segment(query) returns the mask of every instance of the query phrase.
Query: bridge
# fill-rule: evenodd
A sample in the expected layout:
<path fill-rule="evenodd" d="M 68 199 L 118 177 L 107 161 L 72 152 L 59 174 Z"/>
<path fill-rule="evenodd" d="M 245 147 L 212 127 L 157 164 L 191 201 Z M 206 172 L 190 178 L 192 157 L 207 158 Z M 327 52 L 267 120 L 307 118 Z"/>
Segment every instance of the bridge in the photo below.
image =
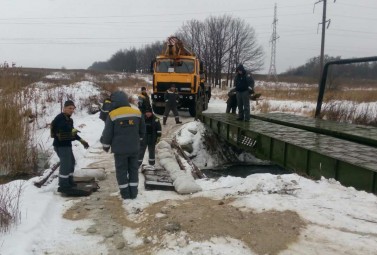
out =
<path fill-rule="evenodd" d="M 296 173 L 311 178 L 318 179 L 322 176 L 326 178 L 333 178 L 346 186 L 351 186 L 357 189 L 377 194 L 377 128 L 366 126 L 335 122 L 280 113 L 272 113 L 253 115 L 250 122 L 236 121 L 237 115 L 221 113 L 199 113 L 198 118 L 215 133 L 229 143 L 251 153 L 261 159 L 268 160 Z"/>

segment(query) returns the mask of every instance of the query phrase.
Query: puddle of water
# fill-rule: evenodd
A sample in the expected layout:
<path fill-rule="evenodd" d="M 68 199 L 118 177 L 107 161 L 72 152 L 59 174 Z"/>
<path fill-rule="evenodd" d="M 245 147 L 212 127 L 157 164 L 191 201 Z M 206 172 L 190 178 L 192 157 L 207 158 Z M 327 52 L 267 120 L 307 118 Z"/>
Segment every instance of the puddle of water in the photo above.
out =
<path fill-rule="evenodd" d="M 276 165 L 267 165 L 245 164 L 234 164 L 232 165 L 225 165 L 221 167 L 213 169 L 203 169 L 201 170 L 207 177 L 212 178 L 216 178 L 228 176 L 232 176 L 245 178 L 250 175 L 255 174 L 264 173 L 268 173 L 276 175 L 287 174 L 292 173 L 283 168 Z"/>

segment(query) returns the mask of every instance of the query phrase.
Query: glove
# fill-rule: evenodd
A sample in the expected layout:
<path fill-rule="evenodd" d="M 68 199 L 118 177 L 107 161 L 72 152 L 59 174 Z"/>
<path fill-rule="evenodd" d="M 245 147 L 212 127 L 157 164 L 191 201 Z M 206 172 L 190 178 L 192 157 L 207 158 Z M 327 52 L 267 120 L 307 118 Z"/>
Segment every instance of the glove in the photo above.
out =
<path fill-rule="evenodd" d="M 85 140 L 81 139 L 80 142 L 84 147 L 86 149 L 90 148 L 89 147 L 89 145 Z"/>
<path fill-rule="evenodd" d="M 103 150 L 106 152 L 109 152 L 110 148 L 111 147 L 107 147 L 103 146 Z"/>
<path fill-rule="evenodd" d="M 71 131 L 73 136 L 74 136 L 78 135 L 76 134 L 80 132 L 80 131 L 74 128 L 73 127 L 72 131 Z"/>
<path fill-rule="evenodd" d="M 156 142 L 156 144 L 159 143 L 161 137 L 157 137 Z"/>

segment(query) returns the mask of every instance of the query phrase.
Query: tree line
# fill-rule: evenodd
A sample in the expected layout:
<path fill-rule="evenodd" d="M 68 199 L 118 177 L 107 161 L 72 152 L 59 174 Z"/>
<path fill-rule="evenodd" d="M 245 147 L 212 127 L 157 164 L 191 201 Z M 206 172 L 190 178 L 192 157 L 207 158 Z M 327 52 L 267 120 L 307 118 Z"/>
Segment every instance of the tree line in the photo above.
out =
<path fill-rule="evenodd" d="M 235 73 L 235 69 L 239 64 L 243 64 L 248 71 L 253 72 L 262 70 L 264 62 L 264 53 L 262 47 L 258 44 L 254 29 L 247 23 L 244 20 L 227 15 L 220 16 L 212 16 L 202 21 L 193 19 L 184 23 L 174 35 L 179 38 L 194 52 L 203 63 L 207 74 L 207 80 L 212 84 L 221 84 L 221 79 L 225 79 L 227 84 L 231 84 Z M 109 70 L 131 72 L 136 72 L 136 70 L 148 70 L 153 59 L 162 52 L 164 42 L 158 41 L 152 44 L 147 45 L 139 49 L 134 48 L 118 51 L 107 61 L 94 63 L 88 69 L 101 70 Z"/>
<path fill-rule="evenodd" d="M 336 65 L 330 66 L 329 72 L 329 76 L 335 78 L 363 79 L 377 79 L 377 62 L 366 62 L 364 63 L 358 63 L 343 65 Z M 291 68 L 287 71 L 280 75 L 287 76 L 299 76 L 312 78 L 319 79 L 320 69 L 320 57 L 318 56 L 309 59 L 305 64 L 295 68 Z M 334 57 L 325 55 L 325 62 L 340 60 L 341 58 L 340 56 Z"/>
<path fill-rule="evenodd" d="M 120 50 L 113 54 L 108 61 L 101 61 L 95 62 L 87 69 L 96 70 L 103 70 L 125 72 L 129 72 L 134 73 L 138 70 L 144 72 L 149 71 L 151 62 L 155 57 L 161 53 L 163 46 L 163 41 L 157 41 L 147 45 L 137 50 L 135 47 L 128 49 Z"/>

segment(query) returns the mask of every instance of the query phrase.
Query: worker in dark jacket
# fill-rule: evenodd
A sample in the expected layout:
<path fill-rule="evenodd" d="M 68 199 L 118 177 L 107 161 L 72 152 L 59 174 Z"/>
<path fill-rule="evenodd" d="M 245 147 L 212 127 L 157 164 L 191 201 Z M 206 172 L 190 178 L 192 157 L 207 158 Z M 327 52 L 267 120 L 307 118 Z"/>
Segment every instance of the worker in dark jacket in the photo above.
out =
<path fill-rule="evenodd" d="M 111 96 L 113 110 L 109 114 L 109 118 L 107 118 L 101 138 L 101 143 L 103 144 L 103 148 L 107 153 L 111 149 L 114 154 L 116 172 L 116 176 L 122 198 L 125 199 L 133 199 L 137 197 L 138 191 L 138 155 L 140 148 L 140 142 L 143 138 L 145 134 L 145 126 L 144 119 L 140 111 L 131 107 L 128 101 L 127 95 L 121 91 L 116 91 Z"/>
<path fill-rule="evenodd" d="M 176 90 L 176 88 L 174 84 L 172 84 L 170 88 L 166 91 L 164 95 L 165 105 L 165 109 L 163 117 L 163 125 L 166 125 L 166 122 L 170 111 L 173 111 L 173 113 L 175 117 L 176 124 L 180 124 L 182 123 L 179 119 L 177 108 L 178 100 L 179 100 L 179 96 Z"/>
<path fill-rule="evenodd" d="M 63 112 L 57 115 L 54 119 L 51 124 L 51 137 L 54 138 L 53 144 L 55 152 L 56 152 L 60 160 L 59 179 L 59 185 L 58 192 L 64 193 L 68 195 L 86 195 L 84 191 L 77 190 L 75 187 L 77 186 L 73 181 L 73 175 L 75 163 L 75 160 L 72 149 L 72 141 L 79 140 L 86 150 L 90 145 L 78 135 L 78 130 L 74 128 L 73 121 L 71 117 L 76 107 L 75 106 L 73 101 L 69 100 L 64 103 Z"/>
<path fill-rule="evenodd" d="M 144 115 L 146 111 L 146 110 L 150 108 L 152 108 L 149 96 L 147 92 L 146 87 L 142 87 L 141 90 L 141 94 L 138 95 L 138 106 L 140 110 Z"/>
<path fill-rule="evenodd" d="M 149 157 L 149 165 L 154 165 L 155 163 L 155 145 L 158 143 L 161 136 L 161 126 L 160 121 L 158 117 L 154 115 L 151 108 L 148 108 L 144 116 L 145 116 L 146 135 L 141 144 L 139 156 L 139 165 L 141 165 L 143 161 L 144 155 L 147 147 L 148 147 Z"/>
<path fill-rule="evenodd" d="M 106 121 L 108 115 L 111 110 L 111 106 L 112 107 L 110 98 L 106 98 L 104 101 L 100 110 L 100 114 L 99 117 L 101 120 Z"/>
<path fill-rule="evenodd" d="M 239 111 L 237 120 L 242 121 L 246 121 L 246 122 L 250 121 L 250 97 L 249 88 L 253 89 L 254 87 L 254 81 L 251 76 L 247 75 L 246 71 L 241 63 L 236 69 L 237 74 L 234 81 L 237 98 L 237 102 Z"/>
<path fill-rule="evenodd" d="M 227 104 L 226 113 L 230 113 L 231 112 L 232 114 L 236 114 L 237 105 L 237 101 L 236 92 L 235 88 L 232 88 L 228 93 L 228 98 L 226 102 Z"/>

